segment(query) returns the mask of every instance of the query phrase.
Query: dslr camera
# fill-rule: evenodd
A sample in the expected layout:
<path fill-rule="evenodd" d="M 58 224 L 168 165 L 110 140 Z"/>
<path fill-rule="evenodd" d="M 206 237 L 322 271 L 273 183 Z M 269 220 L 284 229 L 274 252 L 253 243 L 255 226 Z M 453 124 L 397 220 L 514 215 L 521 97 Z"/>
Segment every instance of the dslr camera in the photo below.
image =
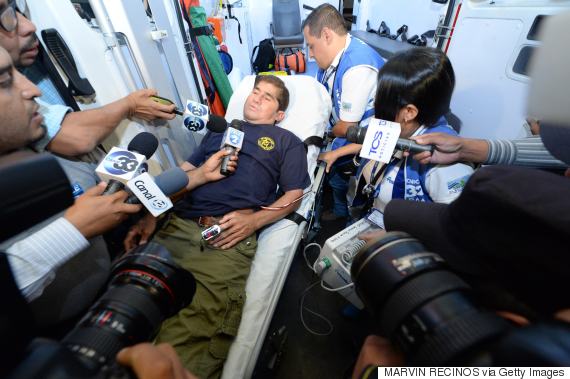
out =
<path fill-rule="evenodd" d="M 136 248 L 126 254 L 114 264 L 107 289 L 75 327 L 59 342 L 37 339 L 31 343 L 27 356 L 8 378 L 121 378 L 128 377 L 125 369 L 115 363 L 115 356 L 122 348 L 142 342 L 149 341 L 156 335 L 163 321 L 191 303 L 196 287 L 193 275 L 173 262 L 167 249 L 158 244 L 152 242 Z"/>
<path fill-rule="evenodd" d="M 385 236 L 361 249 L 354 257 L 351 268 L 351 275 L 358 295 L 373 316 L 379 334 L 390 339 L 395 346 L 404 354 L 406 364 L 415 366 L 519 366 L 523 363 L 527 366 L 568 366 L 570 362 L 570 324 L 552 321 L 536 323 L 526 327 L 516 327 L 490 310 L 483 309 L 470 286 L 453 272 L 439 255 L 428 251 L 418 240 L 403 232 L 388 232 Z"/>

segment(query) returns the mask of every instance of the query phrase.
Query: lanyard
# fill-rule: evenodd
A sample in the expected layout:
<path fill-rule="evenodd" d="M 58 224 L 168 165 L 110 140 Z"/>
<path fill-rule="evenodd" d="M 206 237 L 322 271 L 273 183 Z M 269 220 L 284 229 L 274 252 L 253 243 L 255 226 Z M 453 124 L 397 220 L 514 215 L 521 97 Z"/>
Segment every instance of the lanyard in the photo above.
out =
<path fill-rule="evenodd" d="M 379 181 L 385 172 L 387 168 L 395 162 L 398 158 L 393 155 L 389 163 L 384 165 L 375 173 L 376 169 L 377 169 L 380 162 L 376 161 L 372 169 L 369 182 L 362 190 L 362 194 L 370 198 L 371 198 L 376 189 L 378 181 Z"/>

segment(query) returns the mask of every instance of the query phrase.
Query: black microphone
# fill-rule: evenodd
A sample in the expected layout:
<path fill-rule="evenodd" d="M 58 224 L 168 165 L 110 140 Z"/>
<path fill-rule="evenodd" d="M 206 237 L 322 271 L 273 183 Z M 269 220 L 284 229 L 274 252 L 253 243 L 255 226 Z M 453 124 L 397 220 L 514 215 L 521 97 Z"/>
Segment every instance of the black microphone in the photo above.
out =
<path fill-rule="evenodd" d="M 141 132 L 134 137 L 128 145 L 127 150 L 133 152 L 144 155 L 147 160 L 154 154 L 158 146 L 158 139 L 151 133 L 145 132 Z M 110 195 L 124 189 L 125 185 L 123 182 L 114 179 L 110 179 L 107 186 L 102 194 L 105 195 Z M 139 166 L 139 170 L 141 169 L 146 171 L 146 167 L 144 163 Z M 140 172 L 136 173 L 140 175 Z"/>
<path fill-rule="evenodd" d="M 166 170 L 154 178 L 155 183 L 163 193 L 167 196 L 173 195 L 183 189 L 187 186 L 189 181 L 187 173 L 179 167 L 174 167 Z M 141 203 L 135 195 L 130 195 L 124 203 L 133 204 L 139 204 Z"/>
<path fill-rule="evenodd" d="M 398 138 L 396 145 L 397 148 L 404 151 L 408 151 L 412 153 L 418 153 L 426 151 L 432 152 L 436 149 L 434 145 L 420 145 L 413 141 L 408 139 Z M 352 143 L 363 144 L 367 131 L 368 127 L 362 127 L 352 126 L 347 129 L 346 137 L 347 141 Z"/>
<path fill-rule="evenodd" d="M 227 121 L 223 117 L 212 114 L 209 116 L 209 120 L 206 125 L 206 128 L 212 132 L 221 133 L 225 132 L 228 127 L 228 125 Z"/>
<path fill-rule="evenodd" d="M 236 153 L 236 150 L 241 148 L 243 143 L 244 137 L 244 133 L 242 130 L 242 121 L 234 119 L 227 128 L 224 134 L 221 146 L 220 147 L 231 153 L 228 155 L 224 156 L 221 166 L 220 173 L 225 176 L 231 175 L 231 171 L 228 170 L 228 165 L 232 156 Z"/>

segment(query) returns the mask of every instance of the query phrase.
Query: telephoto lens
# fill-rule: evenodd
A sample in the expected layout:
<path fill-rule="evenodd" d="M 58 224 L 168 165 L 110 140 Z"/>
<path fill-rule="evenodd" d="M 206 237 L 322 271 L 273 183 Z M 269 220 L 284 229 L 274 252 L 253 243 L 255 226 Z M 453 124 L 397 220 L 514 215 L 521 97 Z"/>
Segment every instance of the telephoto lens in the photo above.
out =
<path fill-rule="evenodd" d="M 109 284 L 107 290 L 69 334 L 61 342 L 79 357 L 89 368 L 98 369 L 104 365 L 114 363 L 116 354 L 124 347 L 150 340 L 154 337 L 163 321 L 191 303 L 196 289 L 195 280 L 191 273 L 174 263 L 167 249 L 156 243 L 151 242 L 136 248 L 122 257 L 113 267 Z"/>
<path fill-rule="evenodd" d="M 481 344 L 494 339 L 506 331 L 508 325 L 492 312 L 480 310 L 472 297 L 470 286 L 449 270 L 443 259 L 439 255 L 427 251 L 420 241 L 403 232 L 389 232 L 377 241 L 370 243 L 355 255 L 351 269 L 351 274 L 357 294 L 374 316 L 380 334 L 388 338 L 402 350 L 408 364 L 424 366 L 441 365 L 450 365 L 468 361 L 468 356 L 481 348 Z"/>

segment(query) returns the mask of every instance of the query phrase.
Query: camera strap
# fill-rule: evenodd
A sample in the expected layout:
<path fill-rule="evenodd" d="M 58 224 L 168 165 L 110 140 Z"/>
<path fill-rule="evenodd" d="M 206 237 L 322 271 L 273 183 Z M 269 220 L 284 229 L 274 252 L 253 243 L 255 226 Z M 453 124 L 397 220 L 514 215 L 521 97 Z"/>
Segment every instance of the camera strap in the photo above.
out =
<path fill-rule="evenodd" d="M 370 178 L 369 182 L 363 188 L 361 193 L 369 198 L 374 198 L 374 193 L 376 189 L 381 181 L 385 172 L 387 168 L 391 165 L 398 159 L 393 155 L 389 163 L 387 164 L 383 164 L 377 172 L 376 171 L 378 167 L 381 162 L 375 161 L 374 165 L 371 171 Z"/>

